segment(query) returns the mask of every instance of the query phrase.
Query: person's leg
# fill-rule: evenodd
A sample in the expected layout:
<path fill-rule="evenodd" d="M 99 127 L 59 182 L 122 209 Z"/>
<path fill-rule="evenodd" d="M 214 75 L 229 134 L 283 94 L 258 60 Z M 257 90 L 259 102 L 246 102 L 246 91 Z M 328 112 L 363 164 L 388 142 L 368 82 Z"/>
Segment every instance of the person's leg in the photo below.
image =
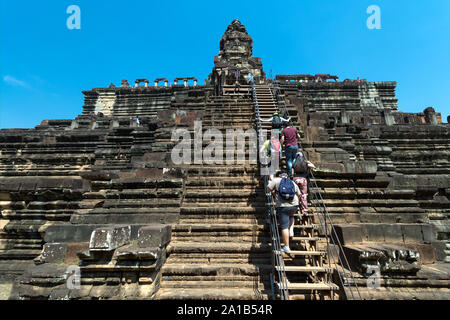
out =
<path fill-rule="evenodd" d="M 289 230 L 287 227 L 286 229 L 282 229 L 282 238 L 283 242 L 285 245 L 285 246 L 289 248 Z"/>
<path fill-rule="evenodd" d="M 298 150 L 298 147 L 296 146 L 290 146 L 286 148 L 286 161 L 288 169 L 288 173 L 292 178 L 293 176 L 293 165 L 295 158 L 295 156 Z"/>
<path fill-rule="evenodd" d="M 298 146 L 294 146 L 292 151 L 293 153 L 293 164 L 295 164 L 295 161 L 298 150 Z M 294 175 L 294 170 L 292 167 L 292 178 Z"/>
<path fill-rule="evenodd" d="M 293 161 L 292 152 L 292 148 L 290 145 L 288 148 L 287 146 L 285 150 L 286 162 L 288 175 L 292 176 L 291 175 L 292 173 L 292 159 Z"/>
<path fill-rule="evenodd" d="M 277 208 L 277 212 L 280 220 L 281 233 L 282 241 L 283 242 L 285 247 L 289 248 L 289 223 L 290 223 L 289 219 L 289 215 L 285 213 L 285 208 L 279 207 L 281 208 Z"/>
<path fill-rule="evenodd" d="M 295 236 L 294 235 L 294 230 L 295 218 L 292 214 L 292 216 L 290 216 L 290 220 L 289 231 L 291 237 Z"/>
<path fill-rule="evenodd" d="M 308 210 L 307 197 L 308 190 L 307 189 L 307 179 L 305 178 L 298 178 L 300 179 L 298 185 L 302 194 L 301 197 L 301 205 L 302 211 L 306 211 Z"/>

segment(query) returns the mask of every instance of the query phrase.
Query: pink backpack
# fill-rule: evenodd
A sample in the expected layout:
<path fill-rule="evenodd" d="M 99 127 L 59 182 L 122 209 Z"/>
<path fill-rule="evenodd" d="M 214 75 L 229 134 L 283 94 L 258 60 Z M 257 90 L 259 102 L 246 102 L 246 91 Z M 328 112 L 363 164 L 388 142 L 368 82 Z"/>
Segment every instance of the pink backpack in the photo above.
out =
<path fill-rule="evenodd" d="M 271 139 L 270 142 L 270 146 L 271 150 L 275 150 L 272 152 L 276 153 L 276 152 L 278 153 L 278 157 L 281 158 L 281 145 L 278 139 Z"/>

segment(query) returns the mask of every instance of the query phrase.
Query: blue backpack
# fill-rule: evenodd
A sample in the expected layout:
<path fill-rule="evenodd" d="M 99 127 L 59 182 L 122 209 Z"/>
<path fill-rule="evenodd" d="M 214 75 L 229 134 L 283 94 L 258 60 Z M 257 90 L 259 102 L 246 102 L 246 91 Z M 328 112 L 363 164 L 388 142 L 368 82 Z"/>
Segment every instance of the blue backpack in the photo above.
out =
<path fill-rule="evenodd" d="M 282 199 L 286 200 L 290 200 L 294 199 L 296 193 L 295 190 L 295 186 L 293 181 L 288 178 L 282 178 L 282 179 L 279 186 L 279 194 Z"/>

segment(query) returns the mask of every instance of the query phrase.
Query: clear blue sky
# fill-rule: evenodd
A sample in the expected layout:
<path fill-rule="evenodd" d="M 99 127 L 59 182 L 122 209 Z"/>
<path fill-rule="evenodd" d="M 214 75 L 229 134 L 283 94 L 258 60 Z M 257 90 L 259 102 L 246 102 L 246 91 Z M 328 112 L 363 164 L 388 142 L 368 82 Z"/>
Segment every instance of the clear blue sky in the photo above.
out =
<path fill-rule="evenodd" d="M 91 0 L 25 1 L 2 0 L 0 4 L 0 128 L 22 128 L 33 127 L 45 119 L 71 119 L 81 113 L 83 102 L 82 90 L 108 86 L 111 82 L 118 86 L 123 78 L 132 83 L 138 78 L 153 79 L 166 76 L 171 82 L 175 77 L 196 76 L 201 84 L 213 68 L 213 58 L 219 50 L 219 41 L 229 23 L 237 17 L 245 25 L 254 42 L 254 56 L 261 57 L 266 74 L 272 69 L 274 74 L 299 73 L 328 73 L 338 75 L 340 79 L 361 77 L 373 81 L 398 81 L 397 93 L 400 111 L 421 112 L 428 106 L 433 106 L 446 119 L 450 112 L 450 0 L 444 0 L 356 0 L 228 1 L 95 1 Z M 67 7 L 74 4 L 81 8 L 81 30 L 70 30 L 66 27 Z M 374 4 L 381 8 L 381 30 L 370 30 L 365 26 L 368 15 L 365 9 Z"/>

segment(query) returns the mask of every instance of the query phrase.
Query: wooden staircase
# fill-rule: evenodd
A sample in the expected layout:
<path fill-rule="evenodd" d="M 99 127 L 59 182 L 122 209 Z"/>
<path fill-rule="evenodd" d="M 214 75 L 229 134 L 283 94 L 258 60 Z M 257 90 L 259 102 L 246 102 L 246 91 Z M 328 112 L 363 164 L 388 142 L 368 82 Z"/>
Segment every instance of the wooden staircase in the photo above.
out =
<path fill-rule="evenodd" d="M 318 221 L 315 213 L 300 213 L 300 209 L 294 225 L 294 235 L 290 240 L 290 245 L 291 251 L 288 253 L 274 250 L 273 255 L 281 254 L 283 261 L 282 265 L 275 265 L 275 271 L 280 271 L 278 274 L 286 277 L 286 279 L 277 279 L 276 285 L 280 291 L 286 286 L 290 300 L 317 300 L 334 299 L 338 298 L 337 292 L 340 288 L 333 281 L 332 277 L 334 270 L 328 264 L 327 240 L 324 235 L 324 231 Z M 269 119 L 275 111 L 281 112 L 274 96 L 272 88 L 268 85 L 255 86 L 256 98 L 258 105 L 260 114 L 262 119 Z M 270 131 L 271 127 L 271 122 L 261 122 L 261 128 Z M 285 161 L 281 161 L 281 165 L 285 165 Z M 278 299 L 282 296 L 278 294 Z M 283 242 L 280 246 L 284 246 Z"/>
<path fill-rule="evenodd" d="M 314 214 L 303 214 L 299 213 L 296 219 L 294 227 L 294 236 L 290 240 L 290 245 L 291 251 L 288 253 L 282 252 L 285 267 L 284 269 L 287 279 L 287 286 L 290 300 L 326 300 L 338 298 L 337 292 L 339 288 L 333 281 L 332 276 L 334 269 L 327 265 L 328 260 L 326 246 L 326 239 L 322 233 L 321 226 L 315 223 L 317 218 Z"/>
<path fill-rule="evenodd" d="M 278 106 L 274 97 L 270 85 L 255 85 L 255 88 L 257 96 L 261 118 L 264 120 L 271 118 L 274 112 L 279 112 Z M 267 130 L 269 136 L 272 126 L 271 122 L 261 122 L 261 128 Z"/>

